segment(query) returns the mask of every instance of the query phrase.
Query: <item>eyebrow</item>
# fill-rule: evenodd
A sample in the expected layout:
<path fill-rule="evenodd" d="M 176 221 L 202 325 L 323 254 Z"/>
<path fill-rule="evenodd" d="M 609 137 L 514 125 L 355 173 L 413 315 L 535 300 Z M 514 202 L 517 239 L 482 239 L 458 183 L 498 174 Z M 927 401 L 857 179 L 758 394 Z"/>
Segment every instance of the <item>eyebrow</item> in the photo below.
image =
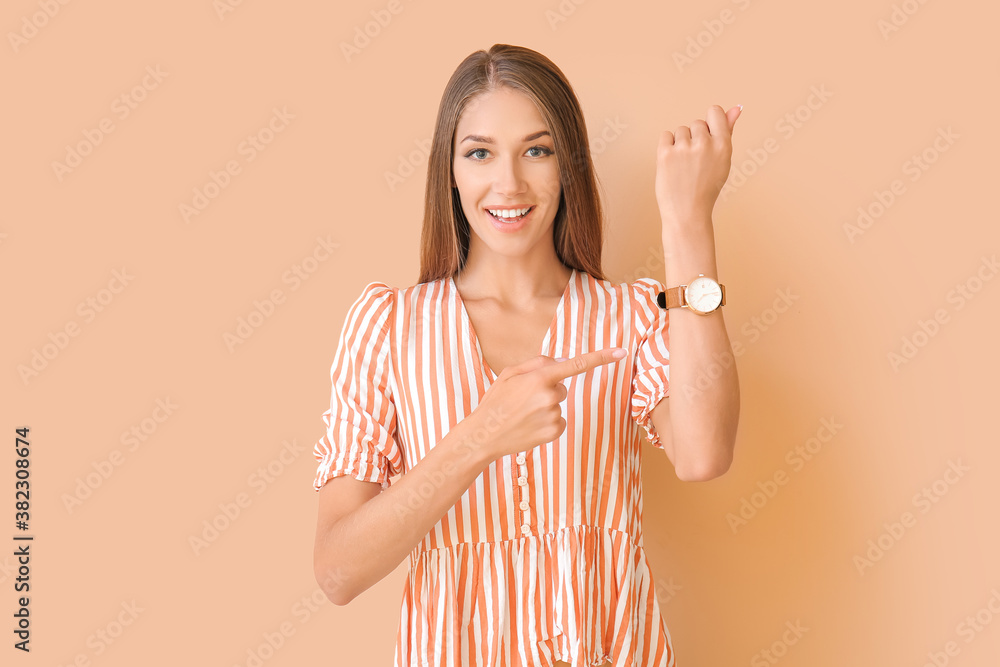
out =
<path fill-rule="evenodd" d="M 468 135 L 459 143 L 463 143 L 467 141 L 471 141 L 491 144 L 495 143 L 493 138 L 479 135 Z M 523 141 L 528 142 L 532 141 L 542 136 L 551 136 L 547 130 L 542 130 L 526 136 Z"/>

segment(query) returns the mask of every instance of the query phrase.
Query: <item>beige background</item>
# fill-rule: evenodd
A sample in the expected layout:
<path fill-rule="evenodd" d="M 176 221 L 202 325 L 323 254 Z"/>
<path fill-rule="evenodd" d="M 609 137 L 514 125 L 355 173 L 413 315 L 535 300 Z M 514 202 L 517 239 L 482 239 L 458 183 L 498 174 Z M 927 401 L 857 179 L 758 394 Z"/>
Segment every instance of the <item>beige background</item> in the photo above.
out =
<path fill-rule="evenodd" d="M 313 578 L 311 556 L 316 506 L 312 452 L 330 396 L 329 369 L 346 309 L 371 280 L 405 287 L 416 282 L 427 143 L 444 83 L 464 56 L 499 41 L 537 48 L 564 69 L 584 107 L 612 227 L 604 267 L 615 281 L 664 276 L 653 184 L 658 133 L 703 117 L 709 104 L 745 105 L 735 129 L 732 187 L 715 209 L 720 278 L 727 286 L 726 323 L 739 355 L 743 405 L 735 462 L 727 475 L 706 483 L 680 483 L 665 456 L 644 444 L 647 548 L 680 667 L 776 664 L 822 667 L 928 663 L 986 667 L 1000 655 L 1000 543 L 997 538 L 997 333 L 1000 283 L 982 263 L 1000 250 L 995 207 L 999 9 L 986 2 L 710 2 L 314 3 L 13 0 L 4 4 L 2 199 L 0 267 L 3 283 L 3 517 L 0 577 L 6 664 L 177 665 L 317 665 L 391 665 L 405 563 L 346 608 L 326 603 Z M 31 654 L 12 649 L 14 428 L 31 427 Z M 226 345 L 241 320 L 277 291 L 279 301 L 240 344 Z M 878 212 L 878 191 L 889 204 L 861 234 L 847 234 L 860 206 Z M 828 440 L 810 460 L 796 465 L 793 451 L 821 434 Z M 348 60 L 341 48 L 367 26 L 375 36 Z M 207 207 L 186 219 L 181 210 L 208 187 Z M 190 543 L 213 521 L 224 529 L 198 548 Z M 919 345 L 912 359 L 892 365 L 905 339 Z M 231 162 L 239 171 L 213 191 L 212 179 Z M 858 562 L 879 542 L 888 549 L 868 567 Z M 929 337 L 919 327 L 938 312 L 944 321 Z M 745 498 L 757 514 L 733 528 Z M 969 282 L 975 296 L 959 302 L 955 286 Z M 794 295 L 793 306 L 774 310 L 780 291 Z M 696 57 L 680 67 L 674 57 L 688 47 Z M 832 438 L 820 429 L 824 418 L 839 423 Z M 64 170 L 70 148 L 86 155 Z M 248 151 L 248 136 L 260 136 L 262 151 Z M 40 371 L 22 377 L 37 351 Z M 934 160 L 921 172 L 911 159 Z"/>

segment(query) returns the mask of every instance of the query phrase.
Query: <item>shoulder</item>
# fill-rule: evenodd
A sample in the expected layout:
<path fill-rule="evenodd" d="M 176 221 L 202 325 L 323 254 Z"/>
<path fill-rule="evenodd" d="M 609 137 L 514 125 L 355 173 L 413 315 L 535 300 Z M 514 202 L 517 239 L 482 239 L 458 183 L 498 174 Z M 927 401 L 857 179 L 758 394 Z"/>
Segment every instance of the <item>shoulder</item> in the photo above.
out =
<path fill-rule="evenodd" d="M 584 274 L 585 278 L 592 284 L 595 290 L 605 293 L 610 299 L 621 302 L 632 309 L 638 309 L 653 312 L 659 307 L 657 303 L 657 295 L 666 288 L 661 281 L 651 277 L 638 278 L 630 282 L 626 281 L 614 282 L 607 280 L 598 280 L 588 274 Z"/>
<path fill-rule="evenodd" d="M 360 298 L 371 299 L 385 298 L 394 294 L 397 288 L 380 281 L 369 282 L 362 290 Z"/>
<path fill-rule="evenodd" d="M 361 313 L 377 312 L 391 306 L 395 299 L 396 288 L 379 281 L 373 281 L 364 286 L 359 294 L 355 299 L 349 310 L 349 316 Z"/>
<path fill-rule="evenodd" d="M 449 278 L 443 278 L 438 280 L 401 287 L 389 284 L 383 281 L 373 281 L 364 286 L 351 307 L 351 311 L 376 314 L 396 309 L 402 312 L 407 312 L 421 308 L 426 308 L 433 302 L 439 302 L 448 295 L 447 285 Z"/>
<path fill-rule="evenodd" d="M 410 311 L 439 307 L 442 302 L 454 296 L 449 289 L 449 278 L 445 277 L 435 280 L 392 289 L 396 302 L 401 310 Z"/>

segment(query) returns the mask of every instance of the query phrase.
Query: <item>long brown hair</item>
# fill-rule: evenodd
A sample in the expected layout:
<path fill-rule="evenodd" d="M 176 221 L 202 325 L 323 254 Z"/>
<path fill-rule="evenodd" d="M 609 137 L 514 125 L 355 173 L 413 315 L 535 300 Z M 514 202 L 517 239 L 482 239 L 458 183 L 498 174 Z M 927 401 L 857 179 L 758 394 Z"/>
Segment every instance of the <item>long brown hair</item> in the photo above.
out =
<path fill-rule="evenodd" d="M 470 101 L 478 95 L 505 86 L 526 94 L 536 105 L 551 134 L 560 174 L 561 194 L 553 226 L 553 238 L 556 254 L 565 266 L 588 273 L 598 280 L 604 280 L 601 262 L 604 217 L 583 114 L 573 89 L 560 69 L 544 55 L 525 47 L 495 43 L 488 51 L 477 50 L 462 61 L 446 85 L 439 107 L 429 156 L 422 232 L 419 283 L 430 282 L 454 275 L 464 267 L 469 247 L 470 227 L 462 209 L 458 191 L 451 186 L 454 154 L 453 143 L 458 120 Z"/>

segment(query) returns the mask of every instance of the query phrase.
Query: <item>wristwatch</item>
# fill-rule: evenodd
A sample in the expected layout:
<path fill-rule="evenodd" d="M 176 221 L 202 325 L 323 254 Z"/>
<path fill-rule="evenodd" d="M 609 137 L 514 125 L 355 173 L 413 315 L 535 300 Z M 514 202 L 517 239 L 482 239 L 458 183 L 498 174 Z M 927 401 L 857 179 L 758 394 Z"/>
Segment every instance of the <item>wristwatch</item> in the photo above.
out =
<path fill-rule="evenodd" d="M 660 307 L 666 309 L 680 307 L 685 307 L 697 314 L 704 315 L 714 311 L 721 306 L 725 305 L 725 287 L 703 273 L 699 275 L 688 284 L 669 288 L 657 294 L 657 302 Z"/>

